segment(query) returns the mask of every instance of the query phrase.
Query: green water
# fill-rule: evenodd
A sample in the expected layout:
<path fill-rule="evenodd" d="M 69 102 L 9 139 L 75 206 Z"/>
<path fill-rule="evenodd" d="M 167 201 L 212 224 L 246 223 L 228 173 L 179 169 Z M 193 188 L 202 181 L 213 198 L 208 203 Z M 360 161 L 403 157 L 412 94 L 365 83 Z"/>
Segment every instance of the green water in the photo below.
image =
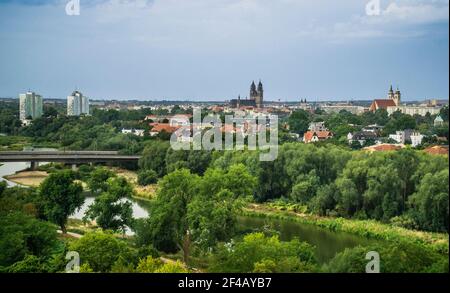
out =
<path fill-rule="evenodd" d="M 342 251 L 346 248 L 351 248 L 360 245 L 366 245 L 375 243 L 376 241 L 351 234 L 342 232 L 335 232 L 316 226 L 293 221 L 267 218 L 241 216 L 239 219 L 239 228 L 240 233 L 249 233 L 266 229 L 275 230 L 279 232 L 279 236 L 281 240 L 288 241 L 296 237 L 301 241 L 304 241 L 316 247 L 316 255 L 319 262 L 323 263 L 328 261 L 335 256 L 335 254 Z"/>

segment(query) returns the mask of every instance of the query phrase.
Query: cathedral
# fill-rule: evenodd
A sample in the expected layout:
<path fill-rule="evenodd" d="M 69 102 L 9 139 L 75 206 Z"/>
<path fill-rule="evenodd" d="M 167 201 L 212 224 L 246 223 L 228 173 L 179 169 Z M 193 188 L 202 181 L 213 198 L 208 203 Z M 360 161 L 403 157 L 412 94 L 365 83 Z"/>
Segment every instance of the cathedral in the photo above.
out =
<path fill-rule="evenodd" d="M 233 108 L 248 107 L 263 108 L 263 92 L 264 92 L 262 83 L 260 80 L 258 85 L 257 87 L 254 81 L 253 81 L 250 88 L 250 98 L 243 99 L 242 100 L 240 96 L 236 99 L 232 99 L 230 102 L 230 106 Z"/>
<path fill-rule="evenodd" d="M 400 106 L 401 98 L 401 94 L 399 89 L 398 89 L 394 92 L 392 85 L 391 86 L 388 93 L 388 98 L 386 99 L 375 99 L 372 103 L 369 109 L 370 111 L 374 112 L 379 109 L 383 109 L 387 110 L 390 107 L 396 107 Z"/>

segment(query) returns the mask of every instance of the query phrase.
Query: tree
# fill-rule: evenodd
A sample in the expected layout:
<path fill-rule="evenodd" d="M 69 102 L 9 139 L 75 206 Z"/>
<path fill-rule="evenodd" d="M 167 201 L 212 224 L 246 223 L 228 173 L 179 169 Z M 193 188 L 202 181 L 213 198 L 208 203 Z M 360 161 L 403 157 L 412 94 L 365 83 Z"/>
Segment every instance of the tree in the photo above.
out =
<path fill-rule="evenodd" d="M 96 220 L 96 223 L 104 230 L 109 229 L 115 231 L 121 230 L 125 234 L 126 227 L 133 225 L 132 209 L 132 205 L 130 201 L 126 201 L 126 199 L 131 197 L 133 193 L 133 189 L 124 177 L 114 177 L 109 179 L 108 179 L 105 192 L 96 197 L 94 203 L 89 206 L 84 219 Z"/>
<path fill-rule="evenodd" d="M 400 242 L 401 243 L 371 245 L 366 247 L 360 246 L 353 248 L 348 248 L 336 255 L 329 263 L 324 266 L 324 271 L 332 273 L 365 273 L 368 261 L 365 257 L 369 251 L 375 251 L 379 253 L 380 257 L 380 273 L 397 273 L 442 272 L 448 272 L 448 257 L 440 255 L 432 250 L 426 248 L 416 244 L 408 244 Z"/>
<path fill-rule="evenodd" d="M 434 174 L 426 174 L 421 181 L 417 191 L 410 198 L 409 204 L 411 205 L 413 214 L 422 229 L 434 231 L 440 231 L 444 232 L 449 230 L 449 172 L 448 169 Z"/>
<path fill-rule="evenodd" d="M 190 173 L 187 169 L 177 170 L 165 176 L 159 183 L 159 190 L 155 202 L 152 207 L 150 212 L 151 216 L 148 220 L 149 222 L 149 229 L 151 234 L 150 239 L 155 248 L 167 252 L 175 252 L 179 249 L 188 230 L 188 224 L 186 220 L 187 206 L 195 193 L 196 185 L 199 177 Z"/>
<path fill-rule="evenodd" d="M 307 131 L 309 126 L 310 120 L 310 114 L 304 110 L 300 109 L 293 112 L 290 116 L 288 121 L 290 128 L 290 130 L 301 135 Z"/>
<path fill-rule="evenodd" d="M 115 238 L 112 234 L 99 231 L 100 232 L 91 232 L 86 234 L 81 238 L 69 244 L 69 250 L 76 251 L 80 254 L 81 265 L 88 265 L 94 272 L 109 272 L 114 264 L 120 257 L 131 262 L 135 262 L 133 249 L 132 251 L 124 241 Z"/>
<path fill-rule="evenodd" d="M 440 111 L 440 115 L 443 120 L 448 122 L 449 120 L 449 106 L 447 105 L 443 107 L 442 107 Z"/>
<path fill-rule="evenodd" d="M 185 261 L 187 264 L 191 245 L 195 242 L 200 248 L 205 250 L 215 245 L 217 241 L 226 240 L 232 235 L 236 222 L 236 212 L 240 206 L 237 198 L 251 195 L 256 179 L 250 176 L 243 165 L 230 166 L 227 172 L 216 169 L 209 169 L 203 177 L 193 174 L 186 169 L 177 170 L 165 176 L 159 183 L 159 190 L 154 204 L 150 212 L 151 216 L 148 220 L 149 234 L 141 230 L 144 234 L 138 238 L 145 238 L 158 249 L 168 252 L 175 252 L 179 249 L 183 251 Z"/>
<path fill-rule="evenodd" d="M 152 141 L 151 144 L 146 147 L 145 148 L 139 161 L 139 167 L 142 169 L 148 170 L 150 169 L 155 171 L 160 178 L 166 174 L 166 163 L 165 161 L 166 157 L 166 153 L 170 146 L 169 142 L 157 141 Z"/>
<path fill-rule="evenodd" d="M 153 184 L 157 183 L 158 177 L 157 173 L 153 170 L 143 170 L 138 173 L 138 184 L 142 186 L 150 185 Z"/>
<path fill-rule="evenodd" d="M 98 194 L 107 190 L 108 186 L 106 181 L 110 178 L 116 177 L 116 175 L 114 172 L 103 167 L 98 167 L 92 172 L 90 174 L 89 178 L 87 182 L 88 186 L 93 193 Z"/>
<path fill-rule="evenodd" d="M 44 258 L 49 257 L 55 249 L 57 245 L 57 234 L 53 226 L 49 223 L 38 220 L 31 216 L 18 212 L 15 212 L 0 216 L 0 266 L 8 266 L 25 259 L 27 255 L 31 255 Z"/>
<path fill-rule="evenodd" d="M 60 226 L 61 230 L 66 234 L 66 223 L 69 216 L 71 215 L 82 206 L 84 202 L 84 198 L 82 194 L 82 187 L 80 183 L 74 182 L 75 176 L 73 172 L 66 170 L 50 174 L 39 187 L 40 200 L 40 204 L 46 217 L 51 221 Z"/>
<path fill-rule="evenodd" d="M 7 187 L 7 185 L 5 181 L 0 181 L 0 197 L 3 193 L 3 192 Z"/>
<path fill-rule="evenodd" d="M 288 242 L 281 242 L 276 235 L 269 237 L 261 233 L 254 233 L 245 235 L 242 241 L 233 241 L 219 246 L 216 253 L 212 256 L 210 272 L 235 273 L 266 272 L 286 273 L 291 272 L 312 272 L 317 271 L 317 262 L 314 255 L 314 248 L 308 244 L 295 239 Z"/>
<path fill-rule="evenodd" d="M 318 188 L 316 196 L 310 200 L 309 206 L 313 213 L 323 216 L 329 215 L 327 214 L 334 209 L 336 204 L 336 186 L 333 182 L 332 184 L 321 186 Z"/>
<path fill-rule="evenodd" d="M 307 174 L 303 174 L 298 177 L 297 182 L 292 188 L 292 193 L 291 191 L 290 197 L 294 202 L 302 204 L 307 204 L 310 200 L 312 198 L 316 195 L 316 190 L 320 185 L 320 181 L 316 174 L 315 170 L 313 170 Z"/>
<path fill-rule="evenodd" d="M 235 227 L 237 222 L 236 215 L 240 207 L 239 203 L 234 200 L 234 194 L 227 189 L 223 189 L 216 194 L 196 196 L 189 204 L 188 207 L 187 219 L 189 228 L 189 236 L 199 247 L 205 251 L 210 248 L 213 248 L 218 241 L 224 241 L 229 239 L 235 232 Z"/>

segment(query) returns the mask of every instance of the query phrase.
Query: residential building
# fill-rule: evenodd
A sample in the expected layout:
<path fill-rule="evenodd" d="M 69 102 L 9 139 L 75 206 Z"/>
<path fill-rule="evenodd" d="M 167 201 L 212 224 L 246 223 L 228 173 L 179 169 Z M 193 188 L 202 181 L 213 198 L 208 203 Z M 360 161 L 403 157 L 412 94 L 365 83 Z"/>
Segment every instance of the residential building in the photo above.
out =
<path fill-rule="evenodd" d="M 424 137 L 423 135 L 418 132 L 407 129 L 407 130 L 402 131 L 398 131 L 397 130 L 395 134 L 391 134 L 390 133 L 389 138 L 395 141 L 400 144 L 404 144 L 408 142 L 410 142 L 413 147 L 416 147 L 421 144 Z"/>
<path fill-rule="evenodd" d="M 413 132 L 410 137 L 412 147 L 416 147 L 422 144 L 422 143 L 424 136 L 418 132 Z"/>
<path fill-rule="evenodd" d="M 23 123 L 27 123 L 27 121 L 41 117 L 43 113 L 43 101 L 41 96 L 33 92 L 29 91 L 27 93 L 19 95 L 19 113 L 20 119 Z"/>
<path fill-rule="evenodd" d="M 389 138 L 400 144 L 406 144 L 404 143 L 411 140 L 411 138 L 412 130 L 407 129 L 409 130 L 400 131 L 396 131 L 396 133 L 395 134 L 391 134 L 390 133 Z"/>
<path fill-rule="evenodd" d="M 133 129 L 122 129 L 121 132 L 123 134 L 131 134 L 136 136 L 143 137 L 145 132 L 145 130 L 143 129 L 135 129 L 131 128 Z"/>
<path fill-rule="evenodd" d="M 440 115 L 439 115 L 435 118 L 434 122 L 434 126 L 437 127 L 443 126 L 444 122 L 444 121 Z"/>
<path fill-rule="evenodd" d="M 71 96 L 67 96 L 67 115 L 70 116 L 79 116 L 83 114 L 88 115 L 90 111 L 89 106 L 89 98 L 85 96 L 80 92 L 78 91 L 74 91 Z"/>
<path fill-rule="evenodd" d="M 383 128 L 384 127 L 376 124 L 372 124 L 374 125 L 369 125 L 362 128 L 362 131 L 365 132 L 372 132 L 378 135 L 380 135 L 381 132 Z"/>
<path fill-rule="evenodd" d="M 149 125 L 153 127 L 152 128 L 150 131 L 150 136 L 155 136 L 159 134 L 160 133 L 165 132 L 169 134 L 171 134 L 173 133 L 181 127 L 179 126 L 172 126 L 168 123 L 152 123 Z"/>
<path fill-rule="evenodd" d="M 362 106 L 358 106 L 349 104 L 332 104 L 330 105 L 322 105 L 321 104 L 320 109 L 328 113 L 338 113 L 344 110 L 353 114 L 358 115 L 363 114 L 368 109 Z"/>
<path fill-rule="evenodd" d="M 328 131 L 328 130 L 325 126 L 325 122 L 310 122 L 308 130 L 311 131 L 316 132 Z"/>
<path fill-rule="evenodd" d="M 357 141 L 361 146 L 365 145 L 367 141 L 372 141 L 375 143 L 381 143 L 378 139 L 378 135 L 374 132 L 364 131 L 357 131 L 359 132 L 349 133 L 347 137 L 348 142 L 350 145 Z"/>
<path fill-rule="evenodd" d="M 400 105 L 396 106 L 391 106 L 387 107 L 387 111 L 389 115 L 392 115 L 394 112 L 399 111 L 404 114 L 410 115 L 412 116 L 416 115 L 425 116 L 429 113 L 433 115 L 439 114 L 441 109 L 440 107 L 432 107 L 424 105 L 425 106 L 407 105 Z"/>
<path fill-rule="evenodd" d="M 306 143 L 311 143 L 326 140 L 333 137 L 333 133 L 329 131 L 308 131 L 304 134 L 303 141 Z"/>

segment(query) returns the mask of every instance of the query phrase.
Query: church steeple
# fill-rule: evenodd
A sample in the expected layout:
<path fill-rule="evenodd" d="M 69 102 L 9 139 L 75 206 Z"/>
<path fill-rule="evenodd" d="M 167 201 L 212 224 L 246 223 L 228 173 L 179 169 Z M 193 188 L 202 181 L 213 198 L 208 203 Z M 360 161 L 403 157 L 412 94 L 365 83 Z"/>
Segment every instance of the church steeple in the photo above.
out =
<path fill-rule="evenodd" d="M 263 91 L 263 86 L 261 80 L 259 82 L 257 91 L 260 93 L 264 92 Z"/>
<path fill-rule="evenodd" d="M 251 85 L 250 92 L 250 99 L 255 99 L 258 94 L 257 91 L 256 86 L 254 81 L 253 80 Z"/>

